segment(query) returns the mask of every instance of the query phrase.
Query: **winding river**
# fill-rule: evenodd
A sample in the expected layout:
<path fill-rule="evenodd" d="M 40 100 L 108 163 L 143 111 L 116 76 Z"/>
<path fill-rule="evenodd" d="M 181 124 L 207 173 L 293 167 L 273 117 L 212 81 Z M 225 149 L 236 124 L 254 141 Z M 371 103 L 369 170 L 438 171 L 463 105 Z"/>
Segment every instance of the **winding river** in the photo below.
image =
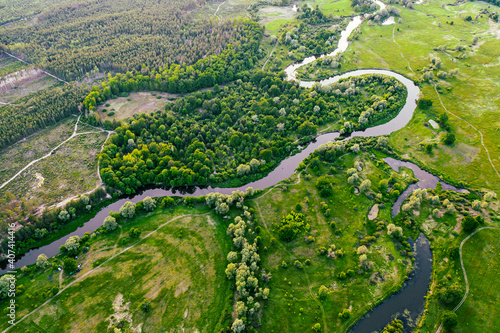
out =
<path fill-rule="evenodd" d="M 37 249 L 33 249 L 17 260 L 15 266 L 18 268 L 35 263 L 38 255 L 43 253 L 49 257 L 54 256 L 59 253 L 59 247 L 64 244 L 68 237 L 76 235 L 82 237 L 85 232 L 92 232 L 102 225 L 104 218 L 109 215 L 109 211 L 117 211 L 127 201 L 138 202 L 149 196 L 153 197 L 170 196 L 199 196 L 214 192 L 229 194 L 237 190 L 244 191 L 249 187 L 256 189 L 264 189 L 274 185 L 290 177 L 302 161 L 321 145 L 339 138 L 339 133 L 326 133 L 319 136 L 300 152 L 284 160 L 270 173 L 266 177 L 238 188 L 227 188 L 195 187 L 183 190 L 158 188 L 146 190 L 130 198 L 121 199 L 104 208 L 77 230 L 57 240 L 50 244 Z M 427 264 L 425 270 L 419 271 L 419 262 L 425 262 L 431 256 L 428 241 L 422 240 L 421 236 L 417 242 L 420 246 L 415 248 L 417 267 L 411 278 L 405 285 L 402 290 L 377 307 L 363 318 L 354 328 L 352 332 L 370 332 L 374 329 L 372 321 L 366 318 L 377 318 L 377 327 L 381 325 L 380 330 L 396 312 L 402 311 L 405 304 L 399 299 L 408 297 L 399 295 L 412 295 L 418 305 L 412 312 L 412 316 L 418 315 L 420 308 L 423 304 L 431 272 Z M 412 118 L 420 91 L 414 82 L 400 74 L 389 70 L 371 69 L 359 69 L 318 82 L 322 85 L 330 84 L 342 79 L 367 74 L 379 74 L 392 77 L 404 84 L 408 92 L 405 105 L 397 116 L 387 123 L 352 133 L 350 137 L 371 137 L 390 134 L 404 127 Z M 363 14 L 353 18 L 341 35 L 337 49 L 331 53 L 322 56 L 335 55 L 346 50 L 349 44 L 348 37 L 364 20 Z M 297 69 L 304 65 L 315 61 L 317 57 L 310 57 L 299 63 L 292 64 L 285 69 L 288 79 L 297 81 L 296 76 Z M 303 87 L 312 87 L 316 82 L 299 81 L 299 85 Z M 386 5 L 379 1 L 374 1 L 382 8 L 386 8 Z M 6 268 L 2 267 L 0 274 L 6 273 Z M 420 259 L 420 253 L 425 256 Z M 416 286 L 418 280 L 420 285 Z M 367 331 L 364 326 L 369 327 Z"/>

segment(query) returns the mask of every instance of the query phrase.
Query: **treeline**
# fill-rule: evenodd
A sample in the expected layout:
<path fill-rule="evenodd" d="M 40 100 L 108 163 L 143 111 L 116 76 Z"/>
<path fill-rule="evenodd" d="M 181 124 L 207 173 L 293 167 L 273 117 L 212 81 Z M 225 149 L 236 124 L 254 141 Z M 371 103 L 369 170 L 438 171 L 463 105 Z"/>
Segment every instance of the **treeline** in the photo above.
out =
<path fill-rule="evenodd" d="M 7 146 L 51 124 L 55 123 L 68 116 L 75 113 L 79 113 L 78 107 L 90 90 L 86 87 L 74 84 L 66 84 L 58 87 L 53 87 L 30 95 L 20 100 L 16 101 L 16 105 L 5 105 L 0 107 L 0 148 Z"/>
<path fill-rule="evenodd" d="M 343 118 L 342 127 L 345 134 L 388 116 L 396 114 L 404 104 L 406 91 L 400 83 L 388 77 L 372 75 L 357 79 L 345 80 L 324 89 L 305 89 L 292 82 L 284 81 L 279 75 L 259 71 L 241 73 L 241 80 L 221 89 L 217 84 L 212 91 L 198 92 L 166 105 L 166 111 L 148 115 L 144 114 L 136 115 L 130 124 L 125 124 L 115 129 L 117 134 L 111 137 L 100 156 L 100 168 L 103 182 L 129 195 L 144 186 L 161 184 L 167 186 L 214 184 L 236 179 L 247 180 L 254 175 L 270 171 L 296 148 L 295 137 L 315 136 L 318 126 L 335 122 Z"/>
<path fill-rule="evenodd" d="M 82 76 L 96 67 L 103 71 L 111 71 L 122 72 L 140 70 L 143 63 L 150 68 L 157 68 L 175 63 L 180 64 L 192 64 L 208 55 L 217 55 L 222 53 L 229 45 L 245 44 L 255 31 L 249 24 L 249 20 L 240 20 L 219 22 L 212 20 L 193 20 L 188 13 L 198 6 L 196 1 L 166 0 L 124 1 L 112 0 L 85 0 L 76 5 L 66 4 L 53 7 L 37 16 L 37 25 L 16 25 L 11 28 L 0 29 L 0 45 L 19 55 L 24 56 L 37 65 L 69 81 Z"/>
<path fill-rule="evenodd" d="M 17 222 L 23 226 L 15 232 L 14 238 L 16 241 L 16 254 L 20 254 L 24 253 L 34 245 L 37 241 L 56 233 L 63 228 L 63 226 L 80 215 L 89 212 L 93 206 L 98 204 L 106 195 L 106 191 L 100 188 L 88 195 L 83 195 L 77 200 L 73 200 L 67 204 L 64 208 L 48 209 L 44 210 L 41 216 L 29 215 L 28 218 Z M 5 253 L 7 249 L 8 241 L 5 237 L 1 243 L 1 248 Z"/>
<path fill-rule="evenodd" d="M 136 73 L 128 72 L 124 74 L 109 75 L 108 80 L 99 87 L 94 87 L 83 103 L 86 108 L 91 111 L 95 110 L 96 105 L 123 92 L 128 92 L 142 90 L 158 90 L 173 93 L 185 93 L 228 82 L 240 77 L 240 72 L 251 69 L 258 60 L 257 53 L 263 30 L 257 23 L 248 22 L 247 28 L 252 32 L 244 45 L 230 46 L 218 56 L 213 55 L 197 61 L 194 65 L 185 65 L 173 64 L 169 66 L 161 67 L 157 70 L 144 66 Z"/>

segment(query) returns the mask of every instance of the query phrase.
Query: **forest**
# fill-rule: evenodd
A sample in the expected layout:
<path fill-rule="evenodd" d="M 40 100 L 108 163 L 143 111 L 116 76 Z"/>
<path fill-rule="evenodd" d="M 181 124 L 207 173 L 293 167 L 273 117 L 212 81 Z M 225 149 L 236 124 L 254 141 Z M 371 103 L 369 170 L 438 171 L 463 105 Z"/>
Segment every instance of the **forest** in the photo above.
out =
<path fill-rule="evenodd" d="M 45 127 L 49 124 L 56 123 L 70 115 L 79 113 L 79 106 L 86 95 L 90 91 L 87 87 L 76 84 L 66 84 L 58 87 L 55 87 L 32 94 L 16 102 L 16 105 L 5 105 L 0 108 L 0 149 L 9 145 Z"/>
<path fill-rule="evenodd" d="M 17 24 L 0 29 L 0 47 L 23 57 L 54 74 L 69 81 L 79 78 L 96 67 L 103 71 L 125 72 L 135 70 L 140 70 L 142 65 L 152 68 L 174 64 L 192 64 L 208 55 L 218 55 L 230 45 L 244 44 L 253 32 L 247 26 L 250 21 L 242 20 L 220 22 L 208 19 L 196 20 L 188 13 L 199 5 L 194 1 L 168 1 L 164 0 L 130 1 L 124 2 L 113 0 L 100 1 L 86 0 L 77 5 L 64 3 L 52 6 L 50 11 L 44 11 L 36 16 L 36 24 Z"/>
<path fill-rule="evenodd" d="M 303 141 L 316 135 L 318 126 L 338 122 L 337 127 L 344 136 L 357 129 L 362 129 L 395 116 L 405 103 L 406 90 L 402 84 L 389 77 L 371 75 L 353 78 L 318 89 L 304 89 L 291 82 L 282 80 L 280 75 L 259 71 L 241 73 L 242 79 L 223 88 L 216 85 L 212 91 L 198 92 L 167 105 L 164 111 L 157 111 L 154 115 L 137 114 L 129 124 L 123 124 L 115 129 L 117 134 L 111 137 L 100 156 L 101 177 L 107 185 L 129 194 L 147 185 L 158 184 L 174 186 L 213 184 L 239 179 L 245 182 L 253 174 L 269 172 L 284 158 L 292 153 L 297 146 L 295 139 L 299 138 Z M 96 88 L 90 95 L 102 96 Z M 91 115 L 91 120 L 97 124 L 99 120 Z M 114 86 L 128 88 L 118 82 Z M 116 76 L 112 79 L 120 78 L 127 79 L 123 76 Z M 103 125 L 111 126 L 109 121 Z"/>

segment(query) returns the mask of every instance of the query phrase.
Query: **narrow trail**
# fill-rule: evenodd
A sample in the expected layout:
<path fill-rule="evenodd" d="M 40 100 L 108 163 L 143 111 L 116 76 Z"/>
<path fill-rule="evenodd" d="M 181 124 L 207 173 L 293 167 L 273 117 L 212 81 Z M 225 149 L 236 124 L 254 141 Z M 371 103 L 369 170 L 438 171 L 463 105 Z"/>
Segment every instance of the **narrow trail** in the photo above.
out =
<path fill-rule="evenodd" d="M 126 252 L 140 243 L 147 238 L 148 238 L 166 225 L 171 222 L 185 217 L 192 216 L 201 216 L 209 214 L 211 211 L 207 212 L 198 214 L 186 214 L 180 215 L 169 220 L 159 226 L 154 230 L 150 232 L 146 235 L 130 246 L 126 248 L 118 253 L 112 256 L 99 265 L 77 278 L 70 283 L 64 288 L 59 290 L 57 294 L 51 297 L 42 304 L 32 311 L 22 317 L 14 324 L 2 331 L 2 333 L 9 331 L 10 329 L 26 319 L 28 317 L 36 312 L 55 298 L 67 289 L 78 282 L 82 280 L 88 275 L 101 267 L 105 264 L 122 254 Z"/>
<path fill-rule="evenodd" d="M 402 52 L 402 49 L 399 43 L 396 42 L 395 37 L 395 31 L 396 25 L 393 29 L 392 35 L 393 41 L 396 45 L 397 44 L 400 50 L 400 53 L 403 59 L 407 62 L 409 70 L 410 70 L 413 74 L 414 72 L 411 67 L 409 62 L 405 57 Z"/>
<path fill-rule="evenodd" d="M 487 226 L 478 229 L 469 235 L 460 243 L 459 250 L 460 260 L 461 266 L 463 273 L 466 286 L 466 290 L 464 296 L 460 302 L 452 311 L 455 312 L 460 308 L 467 298 L 469 291 L 469 284 L 468 279 L 465 268 L 463 262 L 463 246 L 466 241 L 478 232 L 485 229 L 491 229 L 500 230 L 500 227 Z M 442 324 L 441 323 L 436 332 L 436 333 L 440 333 L 440 332 L 442 328 Z"/>
<path fill-rule="evenodd" d="M 226 3 L 227 1 L 227 0 L 225 1 L 220 4 L 219 5 L 213 15 L 219 19 L 219 20 L 221 19 L 217 14 L 217 13 L 222 5 Z"/>
<path fill-rule="evenodd" d="M 275 45 L 271 51 L 262 67 L 262 69 L 263 71 L 265 67 L 272 56 L 275 50 L 278 45 L 279 41 L 279 37 L 278 39 L 277 37 Z"/>
<path fill-rule="evenodd" d="M 42 69 L 42 71 L 43 73 L 56 79 L 61 82 L 66 83 L 70 83 L 66 81 Z M 2 51 L 9 56 L 29 65 L 33 65 L 29 63 L 9 53 L 5 51 Z"/>
<path fill-rule="evenodd" d="M 59 280 L 59 289 L 61 289 L 63 284 L 63 270 L 60 271 L 58 282 Z"/>
<path fill-rule="evenodd" d="M 437 83 L 434 84 L 434 89 L 439 99 L 441 105 L 446 112 L 463 121 L 466 123 L 479 133 L 481 141 L 481 145 L 482 145 L 487 155 L 489 161 L 493 169 L 499 178 L 500 178 L 500 174 L 494 165 L 491 159 L 489 152 L 484 143 L 483 135 L 481 131 L 476 128 L 476 127 L 466 120 L 451 112 L 445 107 L 440 96 L 440 95 L 437 90 Z"/>

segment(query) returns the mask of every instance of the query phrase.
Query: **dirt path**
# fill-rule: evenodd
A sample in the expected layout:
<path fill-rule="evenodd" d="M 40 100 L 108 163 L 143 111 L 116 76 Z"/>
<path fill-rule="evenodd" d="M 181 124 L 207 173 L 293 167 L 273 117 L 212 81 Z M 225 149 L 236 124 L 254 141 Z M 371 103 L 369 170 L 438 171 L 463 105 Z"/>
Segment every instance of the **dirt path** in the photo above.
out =
<path fill-rule="evenodd" d="M 396 26 L 395 28 L 394 26 L 392 34 L 393 42 L 397 44 L 400 50 L 400 53 L 403 59 L 407 62 L 409 70 L 413 73 L 415 73 L 414 72 L 411 67 L 409 62 L 404 56 L 402 52 L 402 49 L 399 43 L 396 42 L 395 37 L 395 30 Z"/>
<path fill-rule="evenodd" d="M 500 230 L 500 227 L 486 226 L 488 227 L 483 227 L 478 229 L 466 237 L 461 243 L 459 247 L 459 251 L 461 267 L 464 275 L 465 285 L 466 283 L 466 289 L 465 294 L 464 296 L 460 302 L 453 310 L 453 312 L 456 312 L 462 305 L 465 301 L 468 295 L 469 291 L 469 284 L 465 268 L 463 262 L 463 246 L 467 240 L 477 233 L 478 232 L 485 229 L 493 229 Z M 437 330 L 436 333 L 440 333 L 440 332 L 442 328 L 442 323 Z"/>
<path fill-rule="evenodd" d="M 265 62 L 262 67 L 262 69 L 263 71 L 265 67 L 272 56 L 275 50 L 278 45 L 279 41 L 279 38 L 277 38 L 276 41 L 274 48 L 272 49 Z"/>
<path fill-rule="evenodd" d="M 59 290 L 57 294 L 51 297 L 46 301 L 35 309 L 22 317 L 14 324 L 5 329 L 2 333 L 9 331 L 13 327 L 21 322 L 47 304 L 64 291 L 76 283 L 84 279 L 86 276 L 95 271 L 113 259 L 126 252 L 140 243 L 144 240 L 152 235 L 169 223 L 176 220 L 186 217 L 191 216 L 201 216 L 209 214 L 211 211 L 199 214 L 186 214 L 175 217 L 168 221 L 162 224 L 154 230 L 150 232 L 135 243 L 116 254 L 112 256 L 99 265 L 77 278 L 70 283 L 64 288 Z"/>
<path fill-rule="evenodd" d="M 481 141 L 481 144 L 485 150 L 486 153 L 489 161 L 492 167 L 499 178 L 500 178 L 500 174 L 494 165 L 492 161 L 488 150 L 484 144 L 483 136 L 482 132 L 466 120 L 451 112 L 445 107 L 440 96 L 440 95 L 437 90 L 437 82 L 434 86 L 434 89 L 439 99 L 440 103 L 446 112 L 463 121 L 466 123 L 479 133 Z"/>
<path fill-rule="evenodd" d="M 221 19 L 217 14 L 217 13 L 222 5 L 226 3 L 228 1 L 225 1 L 220 4 L 219 5 L 216 10 L 214 14 L 212 14 L 220 20 Z"/>

